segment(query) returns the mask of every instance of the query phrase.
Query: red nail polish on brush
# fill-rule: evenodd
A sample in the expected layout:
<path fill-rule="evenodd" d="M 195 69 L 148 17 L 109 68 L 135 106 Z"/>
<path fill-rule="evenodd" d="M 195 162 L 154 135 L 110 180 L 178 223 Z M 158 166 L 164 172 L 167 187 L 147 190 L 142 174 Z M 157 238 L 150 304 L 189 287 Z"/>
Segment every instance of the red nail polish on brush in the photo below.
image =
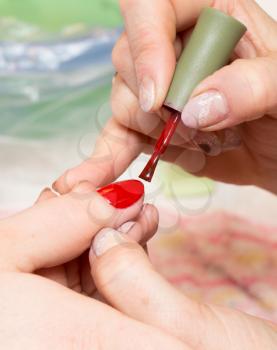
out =
<path fill-rule="evenodd" d="M 144 185 L 140 181 L 136 180 L 126 180 L 128 181 L 123 181 L 115 183 L 109 185 L 99 189 L 97 192 L 101 195 L 113 206 L 118 209 L 124 209 L 129 207 L 136 203 L 140 199 L 144 196 Z"/>
<path fill-rule="evenodd" d="M 181 113 L 197 85 L 203 80 L 221 68 L 228 63 L 232 53 L 237 44 L 246 31 L 246 27 L 234 18 L 222 12 L 212 8 L 205 8 L 201 14 L 190 38 L 177 64 L 174 76 L 167 96 L 163 105 L 170 109 L 172 113 L 154 149 L 153 155 L 140 175 L 140 178 L 150 182 L 154 174 L 159 159 L 165 152 L 176 129 L 181 118 Z"/>
<path fill-rule="evenodd" d="M 169 144 L 171 139 L 174 134 L 177 127 L 181 118 L 181 114 L 180 113 L 176 111 L 172 111 L 172 112 L 169 119 L 166 124 L 162 133 L 155 146 L 154 151 L 150 159 L 145 167 L 139 177 L 144 180 L 150 182 L 151 182 L 158 163 L 161 157 L 165 152 Z"/>

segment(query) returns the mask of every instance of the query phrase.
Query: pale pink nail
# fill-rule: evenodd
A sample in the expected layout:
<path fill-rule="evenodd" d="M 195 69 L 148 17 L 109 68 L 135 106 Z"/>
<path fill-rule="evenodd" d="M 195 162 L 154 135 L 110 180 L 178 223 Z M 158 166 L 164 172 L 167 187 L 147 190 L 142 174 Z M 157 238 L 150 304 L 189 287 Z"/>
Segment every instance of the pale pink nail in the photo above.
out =
<path fill-rule="evenodd" d="M 235 128 L 231 128 L 225 130 L 224 134 L 223 151 L 228 151 L 233 150 L 241 146 L 242 142 L 242 139 L 240 135 L 238 130 Z"/>
<path fill-rule="evenodd" d="M 218 136 L 213 132 L 205 132 L 199 131 L 196 136 L 195 135 L 194 141 L 202 151 L 206 154 L 210 156 L 218 156 L 222 151 L 222 147 L 221 142 Z"/>
<path fill-rule="evenodd" d="M 124 243 L 125 241 L 122 234 L 115 230 L 110 228 L 105 228 L 107 229 L 102 229 L 95 237 L 91 248 L 93 252 L 96 256 L 100 256 L 102 255 L 112 248 Z"/>
<path fill-rule="evenodd" d="M 118 231 L 121 233 L 128 233 L 133 227 L 136 223 L 137 222 L 131 221 L 126 223 L 125 223 L 121 226 L 118 228 Z"/>
<path fill-rule="evenodd" d="M 141 109 L 145 112 L 150 112 L 153 107 L 155 103 L 155 86 L 154 82 L 151 78 L 145 77 L 142 81 L 140 85 L 139 98 Z"/>
<path fill-rule="evenodd" d="M 221 122 L 227 118 L 229 113 L 229 108 L 225 96 L 220 93 L 216 91 L 209 91 L 193 98 L 188 102 L 184 109 L 182 113 L 182 120 L 184 124 L 188 127 L 195 129 L 203 128 L 215 125 Z"/>

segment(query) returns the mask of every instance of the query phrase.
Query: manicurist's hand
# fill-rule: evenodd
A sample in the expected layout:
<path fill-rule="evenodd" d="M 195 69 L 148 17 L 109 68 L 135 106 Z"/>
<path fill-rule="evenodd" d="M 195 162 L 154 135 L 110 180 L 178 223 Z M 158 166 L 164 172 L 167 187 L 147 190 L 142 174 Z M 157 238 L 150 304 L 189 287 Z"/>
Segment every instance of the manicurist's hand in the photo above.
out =
<path fill-rule="evenodd" d="M 277 348 L 277 328 L 267 322 L 233 310 L 213 305 L 198 303 L 188 298 L 175 289 L 155 271 L 143 249 L 130 237 L 112 229 L 105 229 L 97 235 L 90 253 L 90 258 L 92 273 L 98 290 L 108 302 L 121 312 L 138 321 L 156 327 L 178 339 L 194 350 L 235 350 L 239 349 L 250 350 L 258 350 L 262 349 L 273 350 Z"/>
<path fill-rule="evenodd" d="M 26 350 L 71 349 L 77 350 L 100 349 L 175 349 L 191 349 L 178 339 L 152 326 L 128 317 L 105 303 L 90 297 L 96 295 L 96 289 L 91 276 L 88 255 L 92 240 L 97 232 L 107 226 L 120 227 L 121 232 L 127 232 L 136 240 L 143 244 L 155 233 L 157 222 L 157 212 L 151 205 L 144 206 L 142 212 L 143 198 L 125 210 L 115 210 L 87 184 L 81 184 L 66 195 L 57 198 L 49 189 L 43 192 L 37 204 L 30 209 L 0 222 L 0 339 L 1 349 L 22 349 Z M 97 299 L 103 300 L 98 294 Z"/>
<path fill-rule="evenodd" d="M 113 61 L 118 74 L 114 80 L 112 96 L 113 117 L 106 128 L 91 159 L 74 169 L 67 172 L 54 186 L 61 192 L 66 192 L 78 181 L 85 179 L 97 184 L 104 179 L 107 183 L 124 171 L 140 152 L 150 152 L 163 127 L 167 117 L 161 109 L 173 75 L 176 61 L 202 9 L 206 6 L 212 6 L 225 12 L 242 21 L 249 29 L 235 50 L 235 61 L 206 79 L 194 91 L 182 114 L 182 124 L 172 141 L 172 145 L 163 158 L 180 165 L 185 169 L 200 175 L 206 175 L 219 180 L 239 184 L 254 184 L 277 193 L 276 175 L 277 171 L 277 45 L 277 23 L 271 18 L 252 0 L 233 1 L 187 0 L 141 0 L 137 1 L 121 0 L 121 7 L 125 22 L 125 32 L 118 41 L 113 53 Z M 196 144 L 200 145 L 204 153 L 192 151 Z M 197 132 L 191 132 L 188 128 L 193 128 Z M 99 168 L 95 172 L 96 162 Z"/>

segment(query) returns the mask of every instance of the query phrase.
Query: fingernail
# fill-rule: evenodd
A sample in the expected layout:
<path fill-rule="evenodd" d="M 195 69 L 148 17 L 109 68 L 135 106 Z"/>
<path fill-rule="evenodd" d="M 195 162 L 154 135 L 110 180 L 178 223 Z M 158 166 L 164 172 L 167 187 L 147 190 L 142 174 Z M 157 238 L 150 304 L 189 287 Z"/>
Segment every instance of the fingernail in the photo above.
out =
<path fill-rule="evenodd" d="M 51 185 L 53 186 L 51 186 L 54 191 L 57 191 L 57 181 L 56 181 Z"/>
<path fill-rule="evenodd" d="M 204 153 L 210 156 L 215 156 L 219 155 L 222 151 L 222 147 L 221 142 L 219 138 L 215 133 L 211 132 L 205 132 L 205 133 L 200 131 L 200 133 L 199 131 L 194 139 L 194 142 L 199 146 Z"/>
<path fill-rule="evenodd" d="M 101 195 L 113 206 L 118 209 L 124 209 L 130 207 L 143 197 L 144 193 L 144 186 L 141 181 L 135 180 L 128 180 L 111 184 L 100 189 L 97 192 Z"/>
<path fill-rule="evenodd" d="M 50 191 L 51 192 L 52 192 L 50 188 L 48 187 L 46 187 L 46 189 L 45 187 L 41 193 L 45 193 Z"/>
<path fill-rule="evenodd" d="M 154 82 L 151 78 L 145 77 L 142 81 L 140 85 L 139 98 L 141 109 L 145 112 L 150 112 L 154 105 L 155 101 L 155 86 Z"/>
<path fill-rule="evenodd" d="M 223 151 L 228 151 L 233 150 L 241 146 L 242 142 L 242 139 L 238 131 L 234 128 L 229 128 L 231 129 L 226 129 L 225 131 L 223 147 Z"/>
<path fill-rule="evenodd" d="M 136 223 L 132 221 L 128 222 L 127 222 L 123 224 L 123 225 L 119 227 L 118 231 L 121 233 L 127 234 L 125 233 L 127 233 L 133 228 Z"/>
<path fill-rule="evenodd" d="M 184 109 L 182 113 L 182 119 L 183 123 L 187 126 L 195 129 L 207 127 L 215 125 L 221 122 L 227 118 L 229 113 L 229 108 L 225 96 L 220 93 L 216 91 L 209 91 L 193 98 L 188 102 Z"/>
<path fill-rule="evenodd" d="M 106 228 L 106 229 L 101 230 L 95 238 L 92 245 L 92 249 L 95 255 L 99 257 L 100 256 L 104 254 L 109 250 L 117 246 L 126 242 L 124 239 L 123 235 L 121 234 L 117 231 L 110 228 Z"/>

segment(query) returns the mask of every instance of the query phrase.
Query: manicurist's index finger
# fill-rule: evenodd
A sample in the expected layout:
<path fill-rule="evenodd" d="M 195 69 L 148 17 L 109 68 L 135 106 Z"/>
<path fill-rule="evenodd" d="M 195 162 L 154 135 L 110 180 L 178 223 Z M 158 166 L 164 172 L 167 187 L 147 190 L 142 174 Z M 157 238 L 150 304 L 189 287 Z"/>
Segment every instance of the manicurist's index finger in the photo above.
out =
<path fill-rule="evenodd" d="M 179 28 L 183 30 L 190 27 L 194 23 L 204 6 L 209 6 L 212 0 L 201 0 L 197 1 L 187 0 L 176 0 L 172 1 L 166 0 L 121 0 L 120 3 L 132 56 L 134 62 L 139 90 L 139 96 L 141 108 L 147 112 L 160 108 L 166 96 L 175 69 L 176 59 L 173 44 L 176 34 Z"/>

